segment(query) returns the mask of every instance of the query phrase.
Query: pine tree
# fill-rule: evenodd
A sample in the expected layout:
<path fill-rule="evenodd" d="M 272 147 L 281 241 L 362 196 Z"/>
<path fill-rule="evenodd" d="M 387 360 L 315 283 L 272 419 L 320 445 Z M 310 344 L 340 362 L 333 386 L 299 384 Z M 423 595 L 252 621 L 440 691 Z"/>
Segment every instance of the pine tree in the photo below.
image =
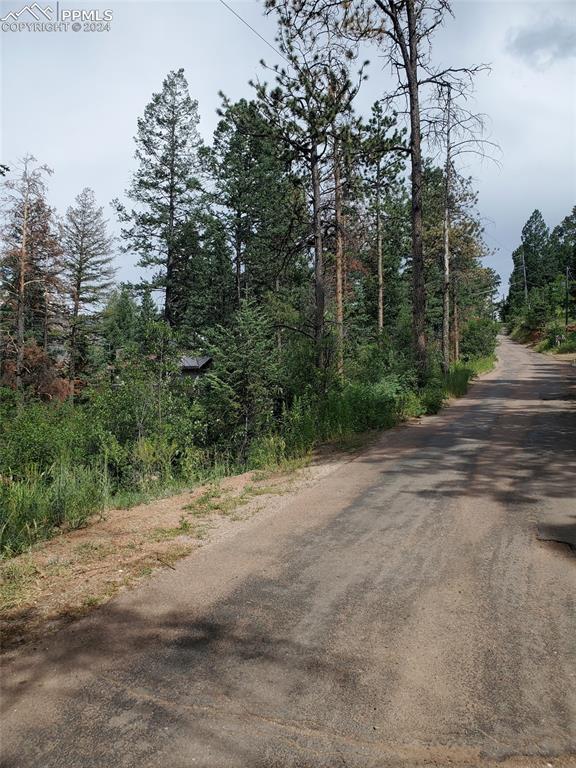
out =
<path fill-rule="evenodd" d="M 384 331 L 385 287 L 385 264 L 384 255 L 385 247 L 384 232 L 386 216 L 384 208 L 387 193 L 397 182 L 397 178 L 403 167 L 402 159 L 398 152 L 403 140 L 403 133 L 397 129 L 395 116 L 386 113 L 382 101 L 373 103 L 370 119 L 364 129 L 364 141 L 363 152 L 365 168 L 365 182 L 369 208 L 374 220 L 377 282 L 377 325 L 380 333 Z"/>
<path fill-rule="evenodd" d="M 214 368 L 198 383 L 209 426 L 209 439 L 214 440 L 216 434 L 225 437 L 228 446 L 233 445 L 244 459 L 250 442 L 271 427 L 274 415 L 274 405 L 280 394 L 280 380 L 277 352 L 274 345 L 274 335 L 266 314 L 255 302 L 243 301 L 230 328 L 216 327 L 210 331 L 207 348 L 214 360 Z"/>
<path fill-rule="evenodd" d="M 158 312 L 152 296 L 151 292 L 148 288 L 142 295 L 137 320 L 137 339 L 140 349 L 143 354 L 150 354 L 152 347 L 153 327 L 158 321 Z"/>
<path fill-rule="evenodd" d="M 564 274 L 567 267 L 572 273 L 576 281 L 576 205 L 572 210 L 569 215 L 564 218 L 561 223 L 554 228 L 551 234 L 551 238 L 550 247 L 554 254 L 552 258 L 553 262 L 556 266 L 556 272 Z"/>
<path fill-rule="evenodd" d="M 550 251 L 549 230 L 540 211 L 536 209 L 528 219 L 522 230 L 521 242 L 525 265 L 528 289 L 543 286 L 556 271 L 555 266 L 550 264 Z"/>
<path fill-rule="evenodd" d="M 138 265 L 158 269 L 148 283 L 149 287 L 163 289 L 165 293 L 164 318 L 171 326 L 177 326 L 183 320 L 182 293 L 179 289 L 181 263 L 190 258 L 186 251 L 191 242 L 185 235 L 185 228 L 193 215 L 200 187 L 196 174 L 199 168 L 198 151 L 201 144 L 197 128 L 199 119 L 197 102 L 191 99 L 183 69 L 169 73 L 164 81 L 162 91 L 153 95 L 138 123 L 135 158 L 140 162 L 127 195 L 138 207 L 129 212 L 116 200 L 120 220 L 128 225 L 122 230 L 126 251 L 133 251 L 140 256 Z"/>
<path fill-rule="evenodd" d="M 363 68 L 359 71 L 357 83 L 353 82 L 349 66 L 355 55 L 348 47 L 331 45 L 330 37 L 315 30 L 307 30 L 295 23 L 297 12 L 290 3 L 269 2 L 268 6 L 276 11 L 279 28 L 278 42 L 281 52 L 289 64 L 288 68 L 275 66 L 276 86 L 269 90 L 265 83 L 257 85 L 256 90 L 261 108 L 303 167 L 309 187 L 311 232 L 314 257 L 314 305 L 313 320 L 316 366 L 323 371 L 326 361 L 326 336 L 325 321 L 326 295 L 324 242 L 325 216 L 323 201 L 324 181 L 323 172 L 328 156 L 331 132 L 337 119 L 351 113 L 353 100 L 363 77 Z"/>
<path fill-rule="evenodd" d="M 107 224 L 103 215 L 103 209 L 97 206 L 94 192 L 86 187 L 76 198 L 74 206 L 69 207 L 61 226 L 61 239 L 64 255 L 64 268 L 67 292 L 70 303 L 70 318 L 68 340 L 68 352 L 69 356 L 68 371 L 72 397 L 74 392 L 74 382 L 82 363 L 78 348 L 85 345 L 83 337 L 86 332 L 86 316 L 100 304 L 112 285 L 115 272 L 113 265 L 113 239 L 108 235 Z"/>
<path fill-rule="evenodd" d="M 290 155 L 273 125 L 261 114 L 256 103 L 243 100 L 233 104 L 224 98 L 220 121 L 216 129 L 211 157 L 216 186 L 214 198 L 218 215 L 223 222 L 233 255 L 237 306 L 243 297 L 262 298 L 265 293 L 290 280 L 302 254 L 306 216 L 299 181 L 291 171 Z"/>
<path fill-rule="evenodd" d="M 208 329 L 216 325 L 228 325 L 234 312 L 235 302 L 234 279 L 229 244 L 224 227 L 219 217 L 208 209 L 200 213 L 190 230 L 190 235 L 194 248 L 190 249 L 196 258 L 190 260 L 183 288 L 187 293 L 182 323 L 182 334 L 187 347 L 196 346 Z"/>
<path fill-rule="evenodd" d="M 123 283 L 119 288 L 112 292 L 102 314 L 102 332 L 105 344 L 105 355 L 108 363 L 113 365 L 117 361 L 129 358 L 136 350 L 139 340 L 139 308 L 133 297 L 131 288 Z"/>

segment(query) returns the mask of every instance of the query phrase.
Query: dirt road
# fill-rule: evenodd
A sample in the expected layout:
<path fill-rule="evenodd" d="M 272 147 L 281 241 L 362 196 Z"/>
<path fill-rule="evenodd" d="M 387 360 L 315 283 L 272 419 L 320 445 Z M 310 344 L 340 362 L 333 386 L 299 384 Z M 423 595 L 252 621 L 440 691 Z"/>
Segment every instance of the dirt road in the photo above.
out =
<path fill-rule="evenodd" d="M 2 768 L 153 768 L 250 768 L 466 766 L 571 766 L 576 765 L 576 559 L 566 546 L 536 540 L 536 524 L 557 513 L 576 517 L 576 413 L 570 395 L 575 370 L 503 340 L 498 368 L 436 417 L 385 433 L 375 445 L 287 502 L 282 509 L 256 516 L 237 530 L 82 621 L 11 660 L 3 676 Z"/>

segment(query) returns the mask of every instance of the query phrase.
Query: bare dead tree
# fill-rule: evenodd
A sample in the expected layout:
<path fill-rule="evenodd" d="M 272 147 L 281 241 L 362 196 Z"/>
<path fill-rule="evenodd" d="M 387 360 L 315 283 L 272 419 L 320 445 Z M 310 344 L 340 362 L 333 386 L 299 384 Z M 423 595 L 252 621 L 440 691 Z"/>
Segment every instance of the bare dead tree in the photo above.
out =
<path fill-rule="evenodd" d="M 35 166 L 36 160 L 32 155 L 25 155 L 17 167 L 18 176 L 5 182 L 3 203 L 7 211 L 7 221 L 4 228 L 4 237 L 6 248 L 3 261 L 9 266 L 3 270 L 3 292 L 8 296 L 8 302 L 14 307 L 15 323 L 15 333 L 13 339 L 15 350 L 15 381 L 17 389 L 21 389 L 24 366 L 26 328 L 26 304 L 28 288 L 34 283 L 42 283 L 42 294 L 45 304 L 44 313 L 48 312 L 47 288 L 44 277 L 31 269 L 31 249 L 33 245 L 30 228 L 34 207 L 44 208 L 45 187 L 44 178 L 53 172 L 46 166 Z"/>
<path fill-rule="evenodd" d="M 443 265 L 443 310 L 442 347 L 443 369 L 447 375 L 450 365 L 450 237 L 450 210 L 449 201 L 450 191 L 451 155 L 452 149 L 451 142 L 452 102 L 451 85 L 448 85 L 446 112 L 446 147 L 445 180 L 444 219 L 444 242 Z"/>
<path fill-rule="evenodd" d="M 427 130 L 428 146 L 440 154 L 444 152 L 444 187 L 443 286 L 443 309 L 442 354 L 444 373 L 448 371 L 451 359 L 450 350 L 450 340 L 452 336 L 453 360 L 459 359 L 458 296 L 457 289 L 453 285 L 454 332 L 451 331 L 450 322 L 451 263 L 450 244 L 451 187 L 453 179 L 459 178 L 457 162 L 461 156 L 472 154 L 498 163 L 496 155 L 499 150 L 497 143 L 486 137 L 486 118 L 484 114 L 472 112 L 467 105 L 472 96 L 472 82 L 467 80 L 454 81 L 451 77 L 446 78 L 439 76 L 435 82 L 436 90 L 432 102 L 427 105 L 423 115 Z"/>
<path fill-rule="evenodd" d="M 342 204 L 341 168 L 340 145 L 340 138 L 336 133 L 334 137 L 334 188 L 335 216 L 335 259 L 336 281 L 336 331 L 337 353 L 337 373 L 341 380 L 344 376 L 344 289 L 343 285 L 344 263 L 344 238 L 342 218 L 343 217 Z"/>

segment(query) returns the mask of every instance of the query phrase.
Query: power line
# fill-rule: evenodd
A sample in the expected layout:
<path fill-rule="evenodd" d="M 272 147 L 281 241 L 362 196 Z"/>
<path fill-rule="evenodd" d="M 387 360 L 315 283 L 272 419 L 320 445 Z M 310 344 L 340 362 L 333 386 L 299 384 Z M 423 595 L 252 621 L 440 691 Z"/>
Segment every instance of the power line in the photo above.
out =
<path fill-rule="evenodd" d="M 261 40 L 278 55 L 284 59 L 288 63 L 290 63 L 288 59 L 279 51 L 265 38 L 255 29 L 241 16 L 229 5 L 223 0 L 218 1 L 231 12 L 235 16 L 247 27 Z"/>

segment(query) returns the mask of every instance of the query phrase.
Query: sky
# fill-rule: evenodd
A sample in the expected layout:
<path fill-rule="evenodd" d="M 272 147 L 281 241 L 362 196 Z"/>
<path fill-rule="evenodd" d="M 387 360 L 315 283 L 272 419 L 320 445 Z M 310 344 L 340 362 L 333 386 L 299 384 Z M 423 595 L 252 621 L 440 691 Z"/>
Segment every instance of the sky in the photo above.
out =
<path fill-rule="evenodd" d="M 199 102 L 200 132 L 208 143 L 216 124 L 220 90 L 233 100 L 253 94 L 248 80 L 267 77 L 258 62 L 279 63 L 280 57 L 218 0 L 167 2 L 60 2 L 61 9 L 113 10 L 110 31 L 0 32 L 0 161 L 10 166 L 28 152 L 53 169 L 49 199 L 61 214 L 85 186 L 91 187 L 106 210 L 112 230 L 119 230 L 109 201 L 123 196 L 135 167 L 133 138 L 138 118 L 168 71 L 184 67 L 192 97 Z M 454 0 L 453 15 L 434 38 L 433 58 L 436 63 L 454 66 L 490 63 L 491 74 L 478 76 L 473 110 L 488 114 L 489 137 L 500 145 L 499 164 L 470 157 L 460 164 L 461 172 L 473 177 L 479 193 L 479 209 L 485 228 L 486 243 L 493 252 L 484 262 L 500 273 L 505 287 L 511 267 L 511 253 L 518 244 L 523 224 L 536 207 L 552 228 L 576 205 L 576 2 Z M 367 112 L 391 82 L 376 49 L 369 49 L 369 75 L 357 101 L 358 112 Z M 264 16 L 262 2 L 226 0 L 229 6 L 273 45 L 275 33 L 274 19 Z M 118 254 L 119 280 L 135 278 L 134 257 Z M 22 8 L 23 2 L 0 2 L 0 17 Z M 40 2 L 42 8 L 57 6 L 48 0 Z"/>

